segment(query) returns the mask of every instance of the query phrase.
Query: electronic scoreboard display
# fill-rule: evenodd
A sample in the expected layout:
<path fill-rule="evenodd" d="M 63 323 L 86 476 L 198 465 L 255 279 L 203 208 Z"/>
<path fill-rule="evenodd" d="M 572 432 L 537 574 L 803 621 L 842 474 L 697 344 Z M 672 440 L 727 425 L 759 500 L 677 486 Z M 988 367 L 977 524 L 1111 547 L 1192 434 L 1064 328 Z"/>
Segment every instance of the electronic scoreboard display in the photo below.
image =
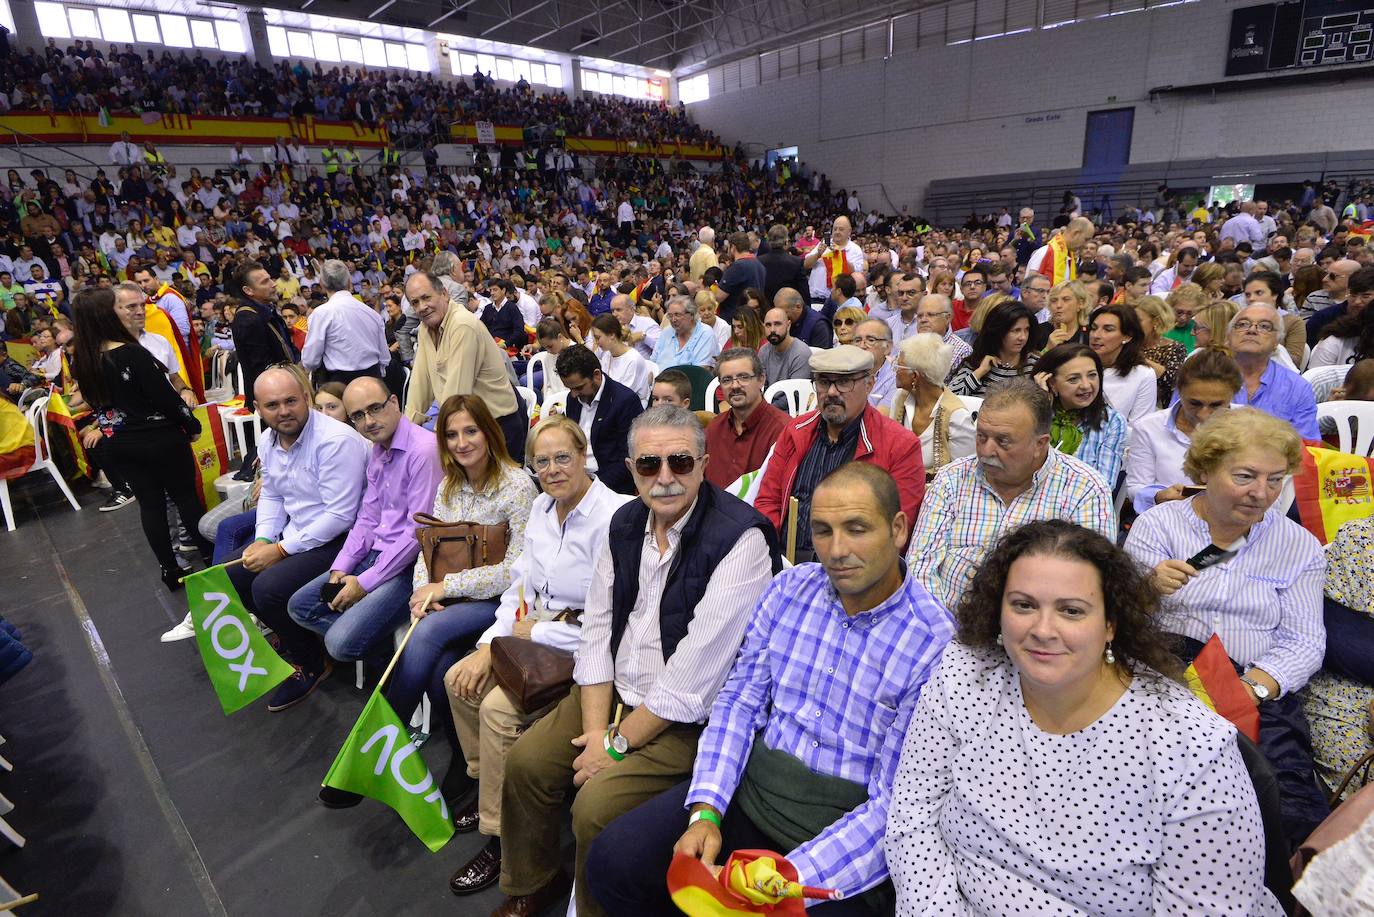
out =
<path fill-rule="evenodd" d="M 1374 62 L 1374 0 L 1289 0 L 1233 10 L 1225 74 L 1231 76 L 1330 65 Z"/>

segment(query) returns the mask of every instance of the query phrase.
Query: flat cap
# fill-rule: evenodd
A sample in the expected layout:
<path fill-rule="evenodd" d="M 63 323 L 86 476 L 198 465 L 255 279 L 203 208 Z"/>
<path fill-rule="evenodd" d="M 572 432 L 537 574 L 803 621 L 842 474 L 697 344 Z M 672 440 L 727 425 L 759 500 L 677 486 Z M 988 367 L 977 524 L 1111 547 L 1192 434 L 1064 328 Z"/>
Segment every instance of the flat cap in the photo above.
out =
<path fill-rule="evenodd" d="M 865 372 L 871 372 L 874 367 L 874 359 L 872 354 L 854 345 L 840 345 L 827 349 L 818 348 L 813 350 L 809 360 L 810 369 L 815 373 L 836 373 L 843 374 Z"/>

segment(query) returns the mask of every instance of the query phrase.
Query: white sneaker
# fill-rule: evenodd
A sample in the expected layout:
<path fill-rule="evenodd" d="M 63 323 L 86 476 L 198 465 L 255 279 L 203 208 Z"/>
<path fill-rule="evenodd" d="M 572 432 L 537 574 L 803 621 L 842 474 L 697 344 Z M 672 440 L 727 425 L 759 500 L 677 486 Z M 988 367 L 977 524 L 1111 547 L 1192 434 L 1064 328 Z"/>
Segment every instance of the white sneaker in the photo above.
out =
<path fill-rule="evenodd" d="M 102 470 L 92 481 L 94 487 L 101 490 L 110 490 L 113 486 Z"/>
<path fill-rule="evenodd" d="M 195 637 L 195 630 L 189 611 L 181 622 L 161 636 L 160 641 L 166 643 L 175 642 Z"/>

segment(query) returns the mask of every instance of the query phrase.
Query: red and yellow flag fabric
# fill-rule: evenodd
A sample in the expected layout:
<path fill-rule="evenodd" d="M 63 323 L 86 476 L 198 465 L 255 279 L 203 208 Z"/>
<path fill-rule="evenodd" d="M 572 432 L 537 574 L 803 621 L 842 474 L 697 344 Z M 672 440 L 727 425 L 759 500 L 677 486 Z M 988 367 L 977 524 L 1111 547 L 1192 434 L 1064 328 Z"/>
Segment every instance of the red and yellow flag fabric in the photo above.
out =
<path fill-rule="evenodd" d="M 1353 520 L 1366 518 L 1374 514 L 1374 460 L 1354 454 L 1340 452 L 1323 446 L 1305 445 L 1302 451 L 1302 465 L 1294 478 L 1297 508 L 1302 525 L 1316 536 L 1323 545 L 1328 544 L 1342 525 Z"/>
<path fill-rule="evenodd" d="M 840 250 L 827 252 L 822 259 L 826 266 L 826 282 L 827 288 L 833 288 L 835 280 L 843 273 L 852 273 L 853 269 L 848 261 L 845 249 Z"/>
<path fill-rule="evenodd" d="M 676 855 L 670 865 L 667 875 L 668 890 L 675 905 L 690 917 L 739 917 L 764 914 L 785 917 L 801 917 L 806 913 L 803 899 L 837 900 L 843 896 L 838 891 L 801 886 L 796 868 L 779 854 L 764 850 L 738 850 L 731 854 L 717 876 L 697 858 L 682 854 Z"/>
<path fill-rule="evenodd" d="M 50 395 L 46 412 L 47 423 L 63 428 L 68 439 L 78 471 L 82 476 L 90 477 L 90 470 L 84 449 L 77 434 L 75 421 L 61 393 L 55 390 Z"/>
<path fill-rule="evenodd" d="M 1038 264 L 1034 264 L 1034 257 L 1029 270 L 1036 271 L 1049 278 L 1052 285 L 1068 280 L 1077 279 L 1077 264 L 1068 249 L 1065 237 L 1061 233 L 1053 236 L 1045 247 L 1045 252 Z"/>
<path fill-rule="evenodd" d="M 0 480 L 6 480 L 20 477 L 32 466 L 36 458 L 35 443 L 32 426 L 24 412 L 8 399 L 0 398 Z"/>
<path fill-rule="evenodd" d="M 27 368 L 40 358 L 37 349 L 30 343 L 28 337 L 20 340 L 5 341 L 5 346 L 8 356 L 23 367 Z"/>
<path fill-rule="evenodd" d="M 1185 677 L 1190 690 L 1208 707 L 1229 721 L 1254 742 L 1259 742 L 1259 712 L 1224 648 L 1219 635 L 1213 634 L 1202 650 L 1185 671 Z"/>
<path fill-rule="evenodd" d="M 219 414 L 221 405 L 209 404 L 197 407 L 194 413 L 201 426 L 200 436 L 192 443 L 202 499 L 206 510 L 213 508 L 222 500 L 215 486 L 215 481 L 228 470 L 229 461 L 223 426 Z"/>
<path fill-rule="evenodd" d="M 156 334 L 167 340 L 178 360 L 177 373 L 196 395 L 198 402 L 205 402 L 205 393 L 202 362 L 200 358 L 198 342 L 187 342 L 170 318 L 156 303 L 164 296 L 170 293 L 185 302 L 184 298 L 168 284 L 163 284 L 145 310 L 146 316 L 145 331 Z M 192 312 L 188 304 L 188 316 Z"/>

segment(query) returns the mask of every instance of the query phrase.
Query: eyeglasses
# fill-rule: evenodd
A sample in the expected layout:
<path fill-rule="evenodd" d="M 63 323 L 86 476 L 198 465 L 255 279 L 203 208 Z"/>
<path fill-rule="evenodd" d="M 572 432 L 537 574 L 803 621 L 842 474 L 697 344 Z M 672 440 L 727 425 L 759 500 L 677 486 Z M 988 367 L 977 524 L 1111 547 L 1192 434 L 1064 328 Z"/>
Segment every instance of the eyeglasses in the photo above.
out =
<path fill-rule="evenodd" d="M 853 344 L 860 344 L 875 345 L 877 344 L 890 345 L 891 341 L 889 338 L 870 336 L 856 336 L 853 340 Z"/>
<path fill-rule="evenodd" d="M 657 455 L 642 455 L 634 458 L 634 467 L 636 472 L 643 477 L 651 477 L 659 474 L 665 457 Z M 673 474 L 684 475 L 691 473 L 698 458 L 688 453 L 673 453 L 666 457 L 669 469 Z"/>
<path fill-rule="evenodd" d="M 744 384 L 758 378 L 758 374 L 750 373 L 742 373 L 734 376 L 720 377 L 718 381 L 720 387 L 728 387 L 737 383 Z"/>
<path fill-rule="evenodd" d="M 1265 334 L 1272 333 L 1276 330 L 1274 324 L 1267 321 L 1253 322 L 1249 320 L 1244 319 L 1234 322 L 1233 329 L 1239 331 L 1247 331 L 1253 329 Z"/>
<path fill-rule="evenodd" d="M 901 297 L 914 297 L 920 295 L 921 291 L 919 290 L 895 290 L 894 295 Z"/>
<path fill-rule="evenodd" d="M 347 415 L 347 419 L 352 425 L 356 426 L 364 421 L 365 418 L 376 418 L 387 408 L 390 398 L 388 401 L 377 403 L 367 406 L 364 410 L 354 412 Z"/>
<path fill-rule="evenodd" d="M 537 456 L 533 459 L 532 466 L 536 472 L 541 472 L 547 471 L 551 464 L 564 469 L 570 467 L 573 461 L 573 455 L 567 452 L 560 452 L 551 457 L 547 456 Z"/>
<path fill-rule="evenodd" d="M 849 376 L 841 378 L 827 377 L 817 377 L 813 379 L 813 387 L 818 394 L 823 394 L 833 387 L 838 393 L 845 394 L 851 392 L 860 381 L 869 378 L 867 374 L 855 376 Z"/>

